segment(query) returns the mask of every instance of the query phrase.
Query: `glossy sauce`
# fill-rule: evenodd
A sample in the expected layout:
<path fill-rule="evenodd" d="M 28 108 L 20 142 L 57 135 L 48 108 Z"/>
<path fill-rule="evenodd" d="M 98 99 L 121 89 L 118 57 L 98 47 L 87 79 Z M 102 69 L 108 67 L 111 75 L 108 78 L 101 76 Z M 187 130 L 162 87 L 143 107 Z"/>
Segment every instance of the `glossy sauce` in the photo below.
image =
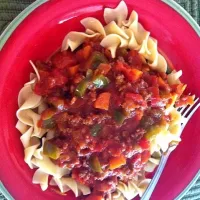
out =
<path fill-rule="evenodd" d="M 165 123 L 171 117 L 164 114 L 164 110 L 167 104 L 169 104 L 174 94 L 181 96 L 180 92 L 182 85 L 171 87 L 167 82 L 167 75 L 151 70 L 148 64 L 144 64 L 139 54 L 135 51 L 131 51 L 124 49 L 118 49 L 116 58 L 112 59 L 109 51 L 101 47 L 99 42 L 102 38 L 94 38 L 96 39 L 86 41 L 79 49 L 74 52 L 67 51 L 61 52 L 59 51 L 49 59 L 47 63 L 37 61 L 36 65 L 40 75 L 41 79 L 35 86 L 35 92 L 43 97 L 49 108 L 43 112 L 39 125 L 40 127 L 54 129 L 56 133 L 56 137 L 50 140 L 48 145 L 53 145 L 55 151 L 49 156 L 58 166 L 65 167 L 72 169 L 72 177 L 77 181 L 92 188 L 92 195 L 87 199 L 95 199 L 98 195 L 104 197 L 107 193 L 115 191 L 118 180 L 126 182 L 130 179 L 136 177 L 150 157 L 150 144 L 145 135 L 149 128 L 152 126 Z"/>

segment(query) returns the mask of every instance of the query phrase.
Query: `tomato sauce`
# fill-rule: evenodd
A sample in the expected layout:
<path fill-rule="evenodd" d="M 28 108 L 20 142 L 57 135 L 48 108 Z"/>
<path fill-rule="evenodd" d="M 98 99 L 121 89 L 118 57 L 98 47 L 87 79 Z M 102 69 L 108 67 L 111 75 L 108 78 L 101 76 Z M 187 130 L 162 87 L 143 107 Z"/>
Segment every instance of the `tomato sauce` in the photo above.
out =
<path fill-rule="evenodd" d="M 37 61 L 36 64 L 40 77 L 34 89 L 35 93 L 42 96 L 48 105 L 48 109 L 44 111 L 38 124 L 40 127 L 55 130 L 56 136 L 45 144 L 45 153 L 51 158 L 53 162 L 62 167 L 66 167 L 72 170 L 71 175 L 76 181 L 92 188 L 92 195 L 87 199 L 93 199 L 104 196 L 108 193 L 114 191 L 119 180 L 126 182 L 136 176 L 143 168 L 150 156 L 149 148 L 150 144 L 145 134 L 152 125 L 164 123 L 169 117 L 164 112 L 166 105 L 170 102 L 173 95 L 177 93 L 181 96 L 181 84 L 178 92 L 176 87 L 172 87 L 167 83 L 167 74 L 154 71 L 147 65 L 143 63 L 142 59 L 136 51 L 123 49 L 118 49 L 116 58 L 112 59 L 109 51 L 100 46 L 100 38 L 95 38 L 86 41 L 79 49 L 74 52 L 68 51 L 58 52 L 51 57 L 48 62 Z M 181 98 L 181 103 L 188 98 Z"/>

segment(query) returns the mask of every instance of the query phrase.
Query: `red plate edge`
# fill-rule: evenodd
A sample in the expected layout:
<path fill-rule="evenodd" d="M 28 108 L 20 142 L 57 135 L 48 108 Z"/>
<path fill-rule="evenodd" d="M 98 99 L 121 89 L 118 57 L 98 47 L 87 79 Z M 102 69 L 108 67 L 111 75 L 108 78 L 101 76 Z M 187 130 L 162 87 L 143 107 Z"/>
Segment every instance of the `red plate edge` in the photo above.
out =
<path fill-rule="evenodd" d="M 3 66 L 4 63 L 4 65 L 9 66 L 8 63 L 12 64 L 12 62 L 9 58 L 9 55 L 6 55 L 6 50 L 4 49 L 11 47 L 12 45 L 12 41 L 19 37 L 16 32 L 20 32 L 18 31 L 20 30 L 16 31 L 5 46 L 1 53 L 2 53 L 0 56 L 1 58 L 0 65 Z M 1 77 L 0 84 L 1 82 L 0 90 L 1 94 L 1 98 L 0 100 L 2 103 L 2 98 L 3 86 L 5 82 L 2 80 L 6 80 Z M 33 19 L 37 19 L 36 14 L 32 13 L 25 21 Z M 59 7 L 59 2 L 57 1 L 52 1 L 47 3 L 49 3 L 55 4 L 53 5 Z M 22 31 L 24 26 L 26 26 L 24 22 L 19 27 Z M 3 57 L 7 57 L 7 64 L 5 61 L 3 64 L 2 60 Z M 10 52 L 14 51 L 18 51 L 18 50 L 15 45 L 15 49 L 10 48 Z M 196 126 L 197 129 L 199 130 L 199 129 L 198 125 L 194 123 L 197 120 L 193 120 L 193 122 Z M 5 131 L 5 127 L 3 127 L 2 123 L 7 121 L 3 120 L 2 119 L 1 125 L 4 129 Z M 200 64 L 199 60 L 197 58 L 196 61 L 197 62 L 196 66 Z M 1 69 L 1 74 L 6 72 L 4 71 L 2 67 Z M 8 162 L 12 163 L 14 161 L 8 160 L 11 158 L 7 158 Z M 194 118 L 198 118 L 196 117 L 199 116 L 199 110 L 198 112 Z M 4 148 L 7 148 L 6 143 L 4 140 Z M 43 5 L 43 11 L 44 11 L 47 5 Z M 192 90 L 198 94 L 199 96 L 199 91 Z M 198 167 L 199 170 L 199 162 L 195 163 Z M 38 10 L 37 12 L 42 9 L 42 5 L 41 8 L 36 9 Z M 7 74 L 5 74 L 4 74 L 4 78 L 6 78 L 7 77 Z M 86 5 L 89 1 L 87 1 L 83 3 Z M 184 135 L 183 135 L 185 139 L 187 138 L 184 133 Z M 8 73 L 9 73 L 9 70 L 7 67 L 7 73 Z M 193 176 L 191 177 L 194 177 L 195 173 L 193 171 Z M 188 132 L 190 130 L 187 126 L 186 131 L 188 128 Z M 196 161 L 200 160 L 200 159 L 199 159 L 195 158 Z M 23 42 L 23 37 L 21 37 L 22 41 L 20 42 Z M 9 190 L 10 184 L 8 187 L 6 186 Z M 150 0 L 149 2 L 153 2 L 154 1 Z M 116 0 L 111 2 L 115 2 L 116 4 Z M 2 144 L 0 148 L 2 148 L 3 147 Z M 175 151 L 173 154 L 175 154 L 177 152 Z M 103 2 L 108 2 L 106 1 L 100 1 Z M 5 181 L 2 179 L 4 183 L 5 182 L 7 181 Z M 161 182 L 163 178 L 162 176 L 161 180 Z M 187 177 L 188 181 L 189 183 L 189 179 Z M 193 34 L 191 35 L 195 37 Z M 163 175 L 164 176 L 166 173 L 163 174 Z M 93 3 L 96 2 L 95 0 Z M 198 41 L 197 44 L 199 44 Z M 193 59 L 193 58 L 194 57 L 190 58 Z M 0 167 L 2 165 L 1 163 Z M 157 198 L 156 195 L 155 198 Z M 170 160 L 172 159 L 171 157 Z M 62 2 L 61 0 L 60 2 Z M 159 2 L 158 4 L 160 4 Z M 36 12 L 35 10 L 34 12 Z M 153 31 L 152 33 L 154 33 Z M 189 78 L 188 76 L 187 78 Z M 1 116 L 3 116 L 2 114 Z M 171 155 L 173 156 L 175 155 Z M 198 157 L 199 158 L 199 154 Z M 1 176 L 2 177 L 2 173 Z M 140 18 L 140 15 L 139 16 Z M 1 105 L 2 107 L 2 104 Z M 4 109 L 5 111 L 5 108 Z M 191 125 L 191 122 L 190 123 Z M 189 127 L 189 124 L 188 125 Z M 183 140 L 184 142 L 184 139 Z"/>

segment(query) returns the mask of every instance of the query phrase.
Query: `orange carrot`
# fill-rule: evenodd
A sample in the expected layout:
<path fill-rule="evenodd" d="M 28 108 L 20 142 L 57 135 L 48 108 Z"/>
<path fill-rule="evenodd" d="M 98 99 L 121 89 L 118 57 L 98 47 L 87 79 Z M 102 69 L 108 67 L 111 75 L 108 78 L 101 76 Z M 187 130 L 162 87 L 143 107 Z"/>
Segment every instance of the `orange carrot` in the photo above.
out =
<path fill-rule="evenodd" d="M 165 90 L 170 91 L 170 88 L 168 84 L 160 77 L 158 77 L 157 81 L 158 79 L 158 83 L 160 88 Z"/>
<path fill-rule="evenodd" d="M 74 76 L 78 71 L 79 65 L 75 65 L 75 66 L 70 67 L 66 70 L 68 70 L 68 74 L 71 76 Z"/>
<path fill-rule="evenodd" d="M 105 93 L 101 93 L 96 100 L 94 104 L 94 107 L 97 108 L 105 110 L 108 110 L 110 101 L 110 96 L 112 95 L 108 92 L 103 92 Z"/>
<path fill-rule="evenodd" d="M 128 78 L 131 82 L 136 82 L 140 77 L 141 79 L 141 77 L 143 73 L 143 72 L 137 69 L 130 69 L 127 74 L 126 74 Z"/>
<path fill-rule="evenodd" d="M 109 164 L 109 168 L 112 170 L 116 169 L 117 168 L 121 167 L 121 166 L 126 164 L 126 158 L 122 155 L 118 156 L 120 157 L 114 157 L 110 160 Z"/>
<path fill-rule="evenodd" d="M 91 53 L 92 49 L 90 45 L 88 45 L 84 47 L 83 50 L 83 57 L 85 60 L 88 59 Z"/>

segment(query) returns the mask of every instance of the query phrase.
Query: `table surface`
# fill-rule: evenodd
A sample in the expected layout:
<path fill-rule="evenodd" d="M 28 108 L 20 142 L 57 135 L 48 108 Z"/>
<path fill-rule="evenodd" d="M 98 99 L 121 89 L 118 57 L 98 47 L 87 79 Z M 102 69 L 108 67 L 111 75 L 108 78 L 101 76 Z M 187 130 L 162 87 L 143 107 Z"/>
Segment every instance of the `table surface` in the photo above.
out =
<path fill-rule="evenodd" d="M 33 2 L 35 1 L 33 0 L 0 0 L 0 33 L 4 30 L 13 19 L 23 10 Z M 190 14 L 197 22 L 200 26 L 200 0 L 174 0 L 178 3 L 186 10 L 190 13 Z M 200 200 L 200 177 L 195 184 L 193 186 L 182 199 L 183 200 Z M 0 193 L 0 200 L 5 200 L 4 196 Z"/>

